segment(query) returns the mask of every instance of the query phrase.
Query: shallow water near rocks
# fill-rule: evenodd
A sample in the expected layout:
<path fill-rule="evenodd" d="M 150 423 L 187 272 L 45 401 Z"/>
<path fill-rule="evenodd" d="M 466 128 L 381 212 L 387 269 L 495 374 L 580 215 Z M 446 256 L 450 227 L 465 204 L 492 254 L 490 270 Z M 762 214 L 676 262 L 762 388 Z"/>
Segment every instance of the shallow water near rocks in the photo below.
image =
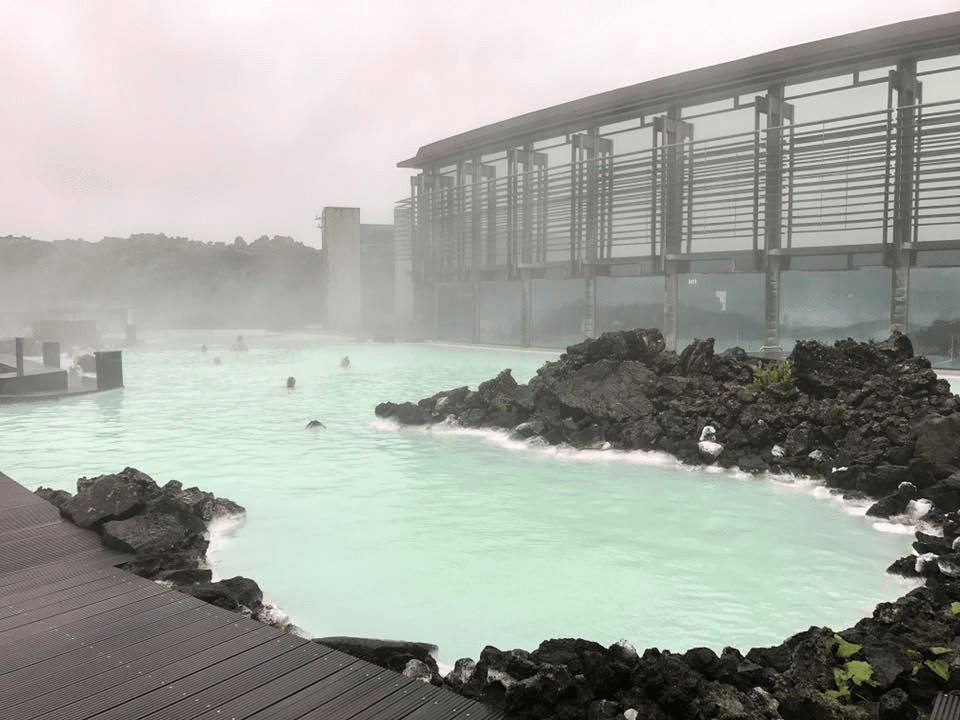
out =
<path fill-rule="evenodd" d="M 413 400 L 461 385 L 475 386 L 508 366 L 521 383 L 557 353 L 417 344 L 351 343 L 304 334 L 246 334 L 248 352 L 230 352 L 233 333 L 159 333 L 124 351 L 125 389 L 84 398 L 1 407 L 0 469 L 31 489 L 43 485 L 75 491 L 76 478 L 137 467 L 162 484 L 172 478 L 234 500 L 248 508 L 246 519 L 216 528 L 210 556 L 219 577 L 251 576 L 292 621 L 314 636 L 355 635 L 435 642 L 441 662 L 478 655 L 485 645 L 532 650 L 545 638 L 579 636 L 606 644 L 625 638 L 639 648 L 748 647 L 774 644 L 812 624 L 843 629 L 911 586 L 883 570 L 910 550 L 911 536 L 902 528 L 876 522 L 811 483 L 752 478 L 728 472 L 687 468 L 662 455 L 534 448 L 508 441 L 502 433 L 467 431 L 451 427 L 401 428 L 374 417 L 377 402 Z M 311 419 L 320 419 L 327 429 L 305 430 Z M 350 368 L 338 367 L 341 356 L 350 355 Z M 284 387 L 288 375 L 297 378 L 295 389 Z"/>

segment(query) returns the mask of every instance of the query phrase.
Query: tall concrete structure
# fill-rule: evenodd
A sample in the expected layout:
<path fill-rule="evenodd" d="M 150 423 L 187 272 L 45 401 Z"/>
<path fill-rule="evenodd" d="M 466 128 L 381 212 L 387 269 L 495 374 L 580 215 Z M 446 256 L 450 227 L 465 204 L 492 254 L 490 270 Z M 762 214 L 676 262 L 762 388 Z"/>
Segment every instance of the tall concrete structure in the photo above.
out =
<path fill-rule="evenodd" d="M 327 326 L 333 332 L 356 334 L 360 332 L 362 323 L 362 280 L 360 242 L 360 208 L 336 207 L 324 207 L 321 216 L 322 246 L 327 255 Z"/>
<path fill-rule="evenodd" d="M 397 303 L 398 271 L 395 248 L 394 226 L 384 224 L 360 224 L 360 208 L 325 207 L 321 215 L 322 243 L 328 262 L 327 303 L 327 327 L 334 332 L 376 339 L 395 338 L 398 334 L 405 336 L 405 322 L 396 312 Z M 409 288 L 410 279 L 407 275 L 404 281 Z"/>

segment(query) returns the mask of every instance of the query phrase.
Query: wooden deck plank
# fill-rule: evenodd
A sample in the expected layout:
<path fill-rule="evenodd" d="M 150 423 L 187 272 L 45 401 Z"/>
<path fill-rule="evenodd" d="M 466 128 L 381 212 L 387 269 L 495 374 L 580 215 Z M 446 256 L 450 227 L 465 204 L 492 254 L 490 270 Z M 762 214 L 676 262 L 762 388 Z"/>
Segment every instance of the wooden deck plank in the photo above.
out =
<path fill-rule="evenodd" d="M 102 552 L 100 541 L 95 535 L 75 529 L 64 530 L 62 525 L 50 526 L 56 530 L 52 533 L 0 544 L 0 573 L 46 563 L 55 560 L 77 555 L 86 552 Z"/>
<path fill-rule="evenodd" d="M 138 660 L 150 651 L 160 651 L 188 639 L 193 635 L 216 627 L 216 617 L 207 616 L 190 620 L 185 618 L 178 627 L 179 616 L 165 625 L 158 623 L 152 634 L 139 643 L 130 642 L 130 634 L 123 636 L 122 642 L 126 642 L 127 646 L 111 649 L 106 643 L 86 644 L 75 648 L 71 651 L 3 675 L 0 679 L 0 707 L 24 702 Z"/>
<path fill-rule="evenodd" d="M 12 617 L 25 615 L 25 608 L 29 608 L 27 612 L 40 611 L 49 606 L 58 606 L 62 607 L 75 606 L 82 603 L 88 598 L 95 597 L 108 596 L 115 594 L 115 589 L 120 585 L 126 584 L 126 580 L 121 580 L 113 576 L 108 575 L 103 577 L 94 578 L 85 583 L 63 588 L 44 594 L 40 594 L 11 605 L 5 603 L 0 609 L 0 622 Z"/>
<path fill-rule="evenodd" d="M 317 720 L 321 718 L 325 720 L 344 719 L 349 718 L 363 710 L 399 691 L 411 682 L 416 682 L 397 673 L 373 666 L 378 672 L 370 677 L 367 681 L 327 703 L 320 708 L 316 708 L 302 716 L 301 720 Z"/>
<path fill-rule="evenodd" d="M 252 667 L 259 665 L 287 652 L 292 649 L 288 639 L 277 637 L 274 631 L 267 640 L 253 647 L 231 655 L 215 663 L 188 661 L 183 669 L 187 671 L 174 681 L 159 683 L 156 687 L 137 697 L 102 714 L 101 720 L 127 720 L 132 717 L 141 717 L 148 713 L 156 713 L 170 705 L 191 696 L 208 686 L 222 682 Z"/>
<path fill-rule="evenodd" d="M 129 615 L 105 626 L 98 627 L 96 632 L 85 633 L 81 635 L 62 632 L 52 632 L 49 642 L 31 642 L 31 646 L 38 645 L 37 649 L 30 648 L 30 652 L 24 651 L 17 652 L 19 671 L 37 665 L 36 671 L 42 670 L 40 663 L 48 663 L 63 655 L 69 655 L 83 648 L 92 648 L 103 654 L 117 654 L 130 652 L 130 649 L 147 640 L 160 636 L 165 640 L 170 633 L 178 631 L 181 626 L 201 621 L 221 621 L 220 615 L 207 608 L 183 602 L 181 593 L 170 592 L 161 597 L 172 600 L 164 605 L 149 607 L 134 615 Z M 10 658 L 0 656 L 0 676 L 14 671 L 10 669 L 12 662 Z"/>
<path fill-rule="evenodd" d="M 163 664 L 147 672 L 141 671 L 139 664 L 130 666 L 136 675 L 119 685 L 108 687 L 94 694 L 64 702 L 55 710 L 37 716 L 37 720 L 81 720 L 94 716 L 101 717 L 133 718 L 144 717 L 151 712 L 179 699 L 175 698 L 156 705 L 141 700 L 148 695 L 164 688 L 168 688 L 178 681 L 196 673 L 201 669 L 239 655 L 248 650 L 271 642 L 275 637 L 273 629 L 262 625 L 251 630 L 241 627 L 227 628 L 220 632 L 209 633 L 202 639 L 207 647 L 199 651 L 181 655 L 180 648 L 172 649 L 182 656 L 177 660 L 167 658 Z M 0 717 L 4 720 L 17 720 L 18 715 L 7 716 L 0 710 Z"/>
<path fill-rule="evenodd" d="M 23 564 L 0 572 L 0 592 L 9 587 L 17 587 L 22 583 L 43 579 L 51 579 L 55 577 L 67 577 L 74 574 L 81 574 L 97 568 L 113 567 L 131 559 L 131 555 L 104 548 L 89 550 L 64 557 L 50 558 L 38 563 Z"/>
<path fill-rule="evenodd" d="M 505 712 L 495 707 L 479 703 L 475 703 L 474 705 L 466 709 L 458 716 L 458 720 L 509 720 L 509 715 Z"/>
<path fill-rule="evenodd" d="M 249 716 L 249 720 L 295 720 L 314 709 L 322 706 L 360 686 L 378 675 L 378 668 L 355 658 L 350 658 L 349 662 L 343 660 L 343 665 L 339 670 L 327 677 L 323 683 L 318 683 L 302 689 L 272 706 Z"/>
<path fill-rule="evenodd" d="M 112 586 L 92 593 L 88 596 L 70 598 L 57 604 L 35 608 L 24 608 L 17 614 L 0 619 L 0 638 L 7 632 L 48 621 L 55 627 L 55 623 L 61 623 L 84 617 L 88 617 L 135 601 L 166 590 L 158 586 L 146 587 L 142 584 L 126 581 L 119 581 Z"/>
<path fill-rule="evenodd" d="M 327 648 L 329 651 L 302 667 L 274 679 L 251 692 L 246 692 L 221 705 L 193 718 L 193 720 L 217 720 L 227 716 L 233 720 L 243 720 L 286 699 L 302 689 L 318 684 L 351 663 L 356 662 L 356 658 L 341 652 Z"/>
<path fill-rule="evenodd" d="M 23 547 L 43 547 L 47 546 L 60 548 L 66 541 L 78 544 L 77 550 L 86 549 L 90 547 L 101 549 L 102 545 L 99 537 L 96 533 L 72 525 L 67 522 L 61 521 L 55 523 L 23 528 L 0 536 L 0 552 L 8 553 L 16 553 Z M 26 555 L 15 554 L 9 559 L 20 562 Z"/>
<path fill-rule="evenodd" d="M 445 692 L 439 688 L 421 681 L 416 681 L 405 685 L 396 692 L 384 698 L 352 716 L 350 720 L 391 720 L 404 717 L 421 705 L 431 702 L 437 696 Z"/>
<path fill-rule="evenodd" d="M 35 586 L 40 586 L 58 580 L 88 574 L 97 570 L 104 570 L 111 569 L 110 565 L 82 560 L 78 563 L 73 556 L 67 558 L 59 558 L 40 565 L 31 565 L 8 571 L 0 574 L 0 592 L 7 593 Z"/>
<path fill-rule="evenodd" d="M 53 613 L 25 624 L 9 628 L 0 633 L 0 644 L 14 646 L 32 636 L 46 632 L 53 631 L 64 625 L 74 625 L 83 631 L 96 627 L 102 622 L 116 620 L 130 611 L 126 607 L 151 597 L 155 594 L 146 588 L 136 588 L 121 595 L 116 595 L 92 604 L 67 611 L 59 614 Z"/>
<path fill-rule="evenodd" d="M 443 693 L 433 698 L 404 716 L 404 720 L 445 720 L 458 717 L 476 703 L 453 693 Z"/>
<path fill-rule="evenodd" d="M 42 499 L 30 490 L 16 482 L 4 473 L 0 472 L 0 509 L 15 507 L 32 503 L 32 499 Z"/>
<path fill-rule="evenodd" d="M 179 623 L 193 622 L 194 618 L 206 616 L 206 609 L 184 602 L 180 593 L 170 592 L 155 598 L 164 600 L 164 604 L 152 603 L 113 622 L 100 625 L 94 630 L 80 634 L 58 629 L 30 639 L 29 647 L 19 648 L 16 653 L 0 653 L 0 675 L 40 663 L 74 651 L 79 647 L 96 646 L 101 652 L 111 652 L 122 647 L 129 639 L 131 645 L 140 637 L 151 637 L 159 632 L 167 632 Z"/>
<path fill-rule="evenodd" d="M 246 637 L 263 626 L 248 621 L 224 625 L 203 633 L 196 633 L 187 640 L 145 655 L 114 670 L 102 673 L 65 688 L 60 693 L 44 695 L 28 703 L 29 712 L 7 716 L 0 710 L 0 718 L 26 720 L 43 717 L 51 720 L 68 717 L 85 718 L 136 697 L 158 685 L 154 674 L 165 670 L 163 677 L 170 681 L 177 678 L 178 667 L 185 666 L 188 659 L 203 652 L 216 653 L 235 651 L 254 642 L 264 642 L 269 638 L 265 635 Z M 212 654 L 207 656 L 206 661 L 211 661 Z"/>
<path fill-rule="evenodd" d="M 60 514 L 56 507 L 46 502 L 40 504 L 30 503 L 10 508 L 0 509 L 0 538 L 10 532 L 19 530 L 26 527 L 37 527 L 46 524 L 60 522 Z"/>
<path fill-rule="evenodd" d="M 298 670 L 331 651 L 308 641 L 303 642 L 282 654 L 246 669 L 239 673 L 220 682 L 205 685 L 202 689 L 195 693 L 151 716 L 152 720 L 177 720 L 184 717 L 194 718 L 201 714 L 217 709 L 244 693 L 248 698 L 262 692 L 262 688 L 270 683 Z"/>
<path fill-rule="evenodd" d="M 43 597 L 67 588 L 80 586 L 107 577 L 117 577 L 121 571 L 111 567 L 99 567 L 72 574 L 66 577 L 56 578 L 37 578 L 31 581 L 13 585 L 5 588 L 0 588 L 0 610 L 5 608 L 22 604 L 30 604 Z"/>
<path fill-rule="evenodd" d="M 72 528 L 64 530 L 65 525 L 59 515 L 51 516 L 41 510 L 41 506 L 31 504 L 26 506 L 11 509 L 7 512 L 11 514 L 18 514 L 28 512 L 32 512 L 38 515 L 48 515 L 44 518 L 34 520 L 28 523 L 21 518 L 19 523 L 13 523 L 8 525 L 0 524 L 0 546 L 23 539 L 32 539 L 42 533 L 47 534 L 53 534 L 59 532 L 68 532 L 73 533 L 79 528 Z"/>
<path fill-rule="evenodd" d="M 22 649 L 27 645 L 38 646 L 49 641 L 57 645 L 75 642 L 79 639 L 95 642 L 113 632 L 118 624 L 143 622 L 141 615 L 180 601 L 179 593 L 169 592 L 142 598 L 127 605 L 123 605 L 98 615 L 76 618 L 61 625 L 49 622 L 35 623 L 28 628 L 24 627 L 0 635 L 0 649 L 9 653 L 12 645 Z"/>

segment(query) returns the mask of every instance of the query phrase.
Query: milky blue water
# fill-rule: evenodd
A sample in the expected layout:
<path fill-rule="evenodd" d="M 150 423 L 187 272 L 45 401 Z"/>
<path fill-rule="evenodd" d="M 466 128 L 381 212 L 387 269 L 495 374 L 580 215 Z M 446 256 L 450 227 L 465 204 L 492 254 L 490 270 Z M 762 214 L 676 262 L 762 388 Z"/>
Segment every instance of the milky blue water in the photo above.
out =
<path fill-rule="evenodd" d="M 125 389 L 57 402 L 0 407 L 0 469 L 32 489 L 43 485 L 75 491 L 75 479 L 135 466 L 162 484 L 173 478 L 237 501 L 249 510 L 242 523 L 216 532 L 211 557 L 218 576 L 253 576 L 272 600 L 309 634 L 374 636 L 437 643 L 441 662 L 478 655 L 485 644 L 532 649 L 545 638 L 579 636 L 609 644 L 623 637 L 642 649 L 771 645 L 813 624 L 844 628 L 909 587 L 883 570 L 908 550 L 911 536 L 874 521 L 812 485 L 680 467 L 664 455 L 561 451 L 509 443 L 502 434 L 469 432 L 453 428 L 403 429 L 375 418 L 372 408 L 382 400 L 414 400 L 454 386 L 475 385 L 507 367 L 523 382 L 556 353 L 472 349 L 419 344 L 347 343 L 310 335 L 247 334 L 248 352 L 230 352 L 231 334 L 174 333 L 146 337 L 142 346 L 124 350 Z M 326 430 L 305 430 L 310 419 L 322 420 Z M 343 370 L 337 360 L 348 353 L 352 365 Z M 289 375 L 298 381 L 291 391 L 284 386 Z"/>

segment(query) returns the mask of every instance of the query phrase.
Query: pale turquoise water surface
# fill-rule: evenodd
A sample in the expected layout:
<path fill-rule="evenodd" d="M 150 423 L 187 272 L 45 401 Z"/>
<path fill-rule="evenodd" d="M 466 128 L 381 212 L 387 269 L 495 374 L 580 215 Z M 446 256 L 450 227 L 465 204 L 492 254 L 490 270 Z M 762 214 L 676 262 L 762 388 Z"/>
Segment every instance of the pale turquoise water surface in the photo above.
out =
<path fill-rule="evenodd" d="M 515 445 L 492 433 L 397 428 L 373 417 L 379 401 L 415 399 L 459 385 L 475 385 L 509 366 L 521 382 L 555 354 L 406 344 L 351 344 L 305 335 L 247 334 L 248 353 L 229 352 L 230 334 L 174 333 L 149 337 L 142 346 L 124 351 L 125 389 L 90 397 L 1 408 L 0 469 L 32 489 L 41 484 L 74 491 L 76 479 L 135 466 L 162 484 L 173 478 L 232 499 L 248 507 L 248 518 L 223 536 L 212 558 L 219 576 L 248 575 L 299 625 L 314 635 L 362 635 L 434 642 L 445 663 L 466 655 L 476 658 L 485 644 L 532 649 L 547 637 L 580 636 L 608 644 L 624 637 L 639 647 L 671 648 L 768 645 L 817 623 L 843 628 L 908 587 L 883 569 L 909 550 L 910 535 L 876 530 L 870 518 L 806 484 L 761 480 L 679 467 L 666 458 L 641 454 L 559 452 Z M 314 417 L 326 423 L 326 431 L 303 429 Z M 283 387 L 288 374 L 298 378 L 294 391 Z M 348 370 L 337 365 L 344 353 L 353 360 Z"/>

